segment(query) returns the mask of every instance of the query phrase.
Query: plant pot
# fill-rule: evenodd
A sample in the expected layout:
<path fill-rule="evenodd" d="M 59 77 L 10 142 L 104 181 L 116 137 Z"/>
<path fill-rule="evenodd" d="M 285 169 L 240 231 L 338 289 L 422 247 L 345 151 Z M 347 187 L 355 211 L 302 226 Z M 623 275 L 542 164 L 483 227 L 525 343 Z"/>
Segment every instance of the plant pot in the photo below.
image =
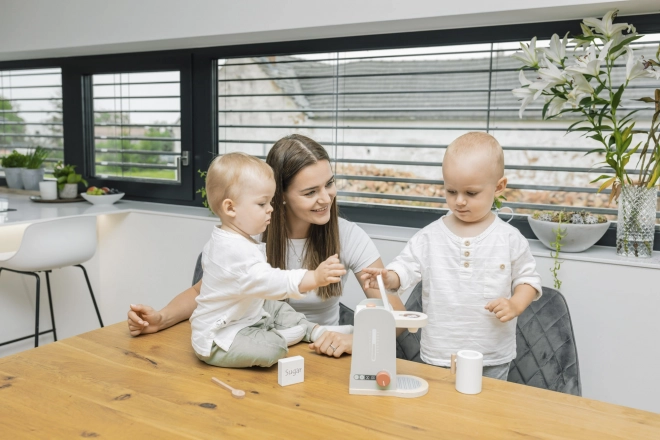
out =
<path fill-rule="evenodd" d="M 630 185 L 624 185 L 621 189 L 618 211 L 617 226 L 617 254 L 621 256 L 643 258 L 651 258 L 653 249 L 657 204 L 658 200 L 655 188 L 642 188 Z"/>
<path fill-rule="evenodd" d="M 59 197 L 63 199 L 73 199 L 78 197 L 78 184 L 76 183 L 68 183 L 63 185 L 65 186 L 60 190 L 59 191 Z"/>
<path fill-rule="evenodd" d="M 39 190 L 39 182 L 43 181 L 44 172 L 45 172 L 44 168 L 34 169 L 28 169 L 24 168 L 21 172 L 21 175 L 23 183 L 23 187 L 27 190 Z"/>
<path fill-rule="evenodd" d="M 572 253 L 585 251 L 596 243 L 605 233 L 609 227 L 610 222 L 593 224 L 584 224 L 558 223 L 533 219 L 530 216 L 528 219 L 531 229 L 540 241 L 547 247 L 552 250 L 556 250 L 555 246 L 550 245 L 556 240 L 556 230 L 560 225 L 562 233 L 566 235 L 561 240 L 561 252 L 567 252 Z"/>
<path fill-rule="evenodd" d="M 21 172 L 24 168 L 6 168 L 4 169 L 6 181 L 9 188 L 18 189 L 23 189 L 23 182 Z"/>

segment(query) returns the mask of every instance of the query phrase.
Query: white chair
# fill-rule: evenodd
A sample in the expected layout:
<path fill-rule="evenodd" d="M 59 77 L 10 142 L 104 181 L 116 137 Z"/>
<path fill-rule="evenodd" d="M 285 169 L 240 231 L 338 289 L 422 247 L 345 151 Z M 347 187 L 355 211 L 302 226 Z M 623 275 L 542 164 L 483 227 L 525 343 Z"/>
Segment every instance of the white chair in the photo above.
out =
<path fill-rule="evenodd" d="M 97 244 L 96 227 L 96 216 L 66 218 L 30 224 L 26 228 L 21 242 L 17 251 L 0 253 L 0 274 L 5 270 L 21 274 L 34 276 L 36 280 L 35 334 L 0 343 L 1 346 L 35 337 L 35 347 L 39 346 L 39 336 L 48 333 L 52 332 L 56 342 L 57 338 L 50 285 L 49 275 L 52 270 L 68 266 L 76 266 L 81 268 L 85 277 L 100 325 L 104 327 L 86 270 L 81 263 L 88 261 L 95 253 Z M 40 278 L 37 272 L 44 272 L 46 276 L 49 303 L 52 326 L 51 330 L 39 332 Z"/>

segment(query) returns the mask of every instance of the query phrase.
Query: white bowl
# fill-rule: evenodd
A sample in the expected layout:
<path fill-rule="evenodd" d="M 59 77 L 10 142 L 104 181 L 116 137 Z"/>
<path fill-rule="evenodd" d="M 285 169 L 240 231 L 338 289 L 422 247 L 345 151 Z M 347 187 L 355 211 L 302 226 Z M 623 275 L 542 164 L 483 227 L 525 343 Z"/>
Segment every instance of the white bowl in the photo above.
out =
<path fill-rule="evenodd" d="M 561 241 L 561 247 L 560 252 L 581 252 L 586 250 L 595 244 L 605 233 L 609 227 L 610 223 L 608 220 L 606 223 L 588 224 L 579 224 L 561 223 L 561 229 L 565 236 Z M 555 241 L 556 235 L 556 231 L 559 224 L 554 222 L 550 222 L 538 220 L 528 217 L 529 224 L 534 233 L 543 244 L 550 249 L 555 250 L 555 247 L 550 244 Z"/>
<path fill-rule="evenodd" d="M 126 193 L 111 194 L 101 195 L 90 195 L 84 192 L 80 194 L 84 199 L 93 204 L 98 205 L 108 205 L 113 204 L 122 198 Z"/>

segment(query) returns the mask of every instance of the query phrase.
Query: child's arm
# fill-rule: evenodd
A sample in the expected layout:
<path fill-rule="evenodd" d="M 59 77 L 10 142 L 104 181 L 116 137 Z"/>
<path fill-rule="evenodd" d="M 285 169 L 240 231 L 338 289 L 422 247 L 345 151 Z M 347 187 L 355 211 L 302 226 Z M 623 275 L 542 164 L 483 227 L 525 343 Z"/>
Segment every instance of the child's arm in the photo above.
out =
<path fill-rule="evenodd" d="M 421 266 L 418 260 L 418 241 L 426 239 L 426 236 L 417 234 L 411 238 L 402 251 L 387 267 L 387 269 L 365 268 L 361 277 L 364 289 L 378 288 L 376 277 L 381 274 L 383 278 L 383 284 L 386 289 L 400 294 L 401 290 L 405 290 L 421 281 Z"/>
<path fill-rule="evenodd" d="M 536 271 L 536 262 L 532 254 L 527 241 L 521 234 L 512 237 L 512 248 L 520 253 L 517 257 L 512 258 L 511 264 L 512 282 L 513 294 L 510 299 L 503 298 L 499 298 L 489 302 L 485 307 L 489 311 L 495 313 L 496 317 L 502 322 L 510 321 L 520 315 L 528 307 L 531 302 L 540 298 L 542 290 L 540 276 Z"/>
<path fill-rule="evenodd" d="M 484 308 L 494 313 L 497 318 L 502 322 L 506 322 L 515 318 L 521 314 L 537 296 L 537 292 L 535 288 L 526 284 L 519 284 L 514 290 L 512 297 L 510 299 L 500 298 L 490 301 Z"/>
<path fill-rule="evenodd" d="M 337 254 L 335 254 L 320 264 L 315 271 L 307 271 L 307 272 L 298 286 L 299 292 L 307 292 L 332 283 L 336 283 L 341 281 L 341 276 L 346 274 L 343 264 L 341 264 Z"/>
<path fill-rule="evenodd" d="M 285 270 L 274 268 L 265 262 L 256 264 L 251 267 L 246 275 L 240 282 L 239 291 L 240 295 L 250 295 L 266 299 L 277 300 L 288 298 L 305 298 L 304 292 L 332 283 L 339 282 L 346 271 L 335 254 L 319 265 L 315 271 L 310 271 L 305 269 Z"/>

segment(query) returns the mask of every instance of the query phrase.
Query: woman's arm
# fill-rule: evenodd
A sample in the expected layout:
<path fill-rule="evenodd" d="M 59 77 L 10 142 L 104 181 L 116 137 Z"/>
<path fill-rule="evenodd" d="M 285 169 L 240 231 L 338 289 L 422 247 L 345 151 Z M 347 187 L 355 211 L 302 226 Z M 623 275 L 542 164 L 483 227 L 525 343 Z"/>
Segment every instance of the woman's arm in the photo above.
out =
<path fill-rule="evenodd" d="M 200 291 L 201 287 L 201 281 L 200 281 L 178 295 L 160 311 L 156 311 L 152 307 L 140 304 L 136 305 L 131 304 L 128 314 L 128 324 L 131 336 L 136 336 L 143 334 L 154 333 L 172 326 L 184 320 L 189 319 L 196 307 L 196 298 Z"/>

